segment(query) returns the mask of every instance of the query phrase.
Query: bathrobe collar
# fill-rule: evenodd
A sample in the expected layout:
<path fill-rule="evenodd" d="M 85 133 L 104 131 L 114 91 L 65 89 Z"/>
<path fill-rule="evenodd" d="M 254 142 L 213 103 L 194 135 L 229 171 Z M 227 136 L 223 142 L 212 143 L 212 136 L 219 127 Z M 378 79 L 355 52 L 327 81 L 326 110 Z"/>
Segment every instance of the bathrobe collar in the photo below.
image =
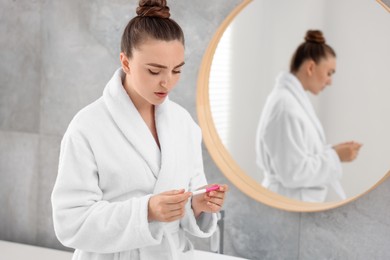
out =
<path fill-rule="evenodd" d="M 159 174 L 154 190 L 154 195 L 168 190 L 184 188 L 179 184 L 177 182 L 177 178 L 174 176 L 179 173 L 176 168 L 177 158 L 177 153 L 180 152 L 177 148 L 175 140 L 177 135 L 183 134 L 180 130 L 178 124 L 184 123 L 176 120 L 173 114 L 175 112 L 171 103 L 172 103 L 167 97 L 165 101 L 160 105 L 155 107 L 155 113 L 156 127 L 160 144 L 161 150 L 161 165 Z"/>
<path fill-rule="evenodd" d="M 287 72 L 283 72 L 278 75 L 277 79 L 276 88 L 279 89 L 287 89 L 295 98 L 298 102 L 303 108 L 303 109 L 307 114 L 315 126 L 323 143 L 325 143 L 325 136 L 323 128 L 316 114 L 313 106 L 309 99 L 309 98 L 301 83 L 297 77 L 291 73 Z"/>
<path fill-rule="evenodd" d="M 161 148 L 161 152 L 152 134 L 125 90 L 122 84 L 122 80 L 125 74 L 121 68 L 115 72 L 112 78 L 107 84 L 104 90 L 103 95 L 104 101 L 113 120 L 129 142 L 145 161 L 151 170 L 154 176 L 157 180 L 156 188 L 165 190 L 169 189 L 169 185 L 162 187 L 159 183 L 166 179 L 166 176 L 160 176 L 163 169 L 170 165 L 174 155 L 172 152 L 172 137 L 169 114 L 167 110 L 170 102 L 168 98 L 160 105 L 155 107 L 155 111 L 156 127 Z"/>

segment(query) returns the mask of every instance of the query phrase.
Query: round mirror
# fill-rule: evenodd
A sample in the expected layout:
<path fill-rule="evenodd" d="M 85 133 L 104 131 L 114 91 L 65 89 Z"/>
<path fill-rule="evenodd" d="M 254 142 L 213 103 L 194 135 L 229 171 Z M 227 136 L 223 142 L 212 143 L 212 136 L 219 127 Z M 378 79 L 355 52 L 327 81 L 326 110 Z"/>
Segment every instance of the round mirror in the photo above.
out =
<path fill-rule="evenodd" d="M 198 82 L 197 108 L 199 121 L 206 146 L 216 164 L 231 182 L 249 196 L 263 203 L 278 208 L 293 211 L 317 211 L 337 207 L 353 200 L 379 185 L 390 173 L 385 174 L 390 168 L 388 157 L 390 153 L 390 121 L 386 119 L 390 104 L 387 99 L 390 95 L 388 72 L 390 65 L 390 34 L 386 33 L 390 25 L 390 16 L 378 3 L 371 1 L 351 1 L 302 0 L 286 1 L 246 0 L 235 9 L 222 24 L 212 40 L 204 56 Z M 318 29 L 323 31 L 328 44 L 334 48 L 337 54 L 337 72 L 333 79 L 333 84 L 318 96 L 308 95 L 323 126 L 328 143 L 333 144 L 354 140 L 364 144 L 356 161 L 342 164 L 343 172 L 341 183 L 347 196 L 346 200 L 340 200 L 336 195 L 329 192 L 326 203 L 310 203 L 293 200 L 267 190 L 261 185 L 263 174 L 256 164 L 256 130 L 265 101 L 274 86 L 276 77 L 280 71 L 288 71 L 291 56 L 309 29 Z"/>

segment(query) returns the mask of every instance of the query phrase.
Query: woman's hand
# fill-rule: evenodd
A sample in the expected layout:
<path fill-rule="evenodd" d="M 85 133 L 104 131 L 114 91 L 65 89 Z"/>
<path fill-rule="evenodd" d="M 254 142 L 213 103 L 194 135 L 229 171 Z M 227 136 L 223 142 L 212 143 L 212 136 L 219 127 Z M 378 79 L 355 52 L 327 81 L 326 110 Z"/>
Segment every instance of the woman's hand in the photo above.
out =
<path fill-rule="evenodd" d="M 206 193 L 193 196 L 192 201 L 192 206 L 194 213 L 195 217 L 197 217 L 203 212 L 207 212 L 214 213 L 220 211 L 223 205 L 225 197 L 225 195 L 228 190 L 228 186 L 226 185 L 218 185 L 220 186 L 218 190 L 213 191 Z M 203 188 L 210 187 L 217 184 L 212 184 L 202 187 L 201 189 Z"/>
<path fill-rule="evenodd" d="M 180 219 L 184 216 L 185 212 L 185 206 L 191 196 L 191 192 L 187 192 L 183 189 L 179 190 L 174 190 L 161 193 L 150 197 L 148 205 L 148 222 L 154 221 L 167 222 L 171 222 Z"/>
<path fill-rule="evenodd" d="M 335 150 L 339 157 L 341 162 L 349 162 L 354 160 L 357 156 L 362 144 L 355 142 L 351 141 L 351 142 L 342 143 L 334 146 L 333 149 L 335 149 Z"/>

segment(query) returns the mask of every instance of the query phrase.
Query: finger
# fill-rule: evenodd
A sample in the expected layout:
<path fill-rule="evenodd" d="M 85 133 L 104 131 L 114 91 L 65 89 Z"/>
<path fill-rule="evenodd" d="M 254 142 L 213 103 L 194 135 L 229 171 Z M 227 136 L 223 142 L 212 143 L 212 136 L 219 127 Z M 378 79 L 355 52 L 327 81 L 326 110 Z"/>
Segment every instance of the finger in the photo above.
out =
<path fill-rule="evenodd" d="M 185 191 L 184 189 L 180 189 L 178 190 L 174 190 L 166 191 L 159 194 L 163 195 L 175 195 L 184 193 Z"/>
<path fill-rule="evenodd" d="M 222 185 L 224 186 L 221 186 L 219 190 L 213 191 L 209 193 L 211 197 L 212 196 L 225 196 L 225 194 L 229 189 L 230 188 L 226 185 Z"/>
<path fill-rule="evenodd" d="M 190 198 L 192 193 L 190 192 L 184 192 L 186 193 L 180 194 L 167 196 L 165 199 L 165 202 L 169 204 L 175 204 L 183 202 L 187 202 L 189 198 Z"/>
<path fill-rule="evenodd" d="M 183 207 L 181 207 L 170 211 L 168 214 L 172 216 L 175 216 L 183 214 L 185 212 L 185 208 Z"/>
<path fill-rule="evenodd" d="M 220 187 L 218 190 L 218 191 L 227 192 L 229 189 L 228 185 L 224 184 L 223 185 L 219 185 Z"/>
<path fill-rule="evenodd" d="M 176 211 L 172 212 L 170 214 L 166 214 L 163 219 L 164 222 L 170 222 L 180 219 L 185 216 L 185 211 Z"/>
<path fill-rule="evenodd" d="M 169 214 L 170 215 L 175 214 L 175 212 L 180 211 L 184 211 L 185 209 L 185 204 L 168 204 L 161 206 L 160 212 L 165 215 Z"/>
<path fill-rule="evenodd" d="M 187 203 L 187 201 L 184 201 L 180 203 L 176 203 L 166 204 L 167 209 L 171 210 L 172 211 L 185 209 L 185 207 Z"/>
<path fill-rule="evenodd" d="M 224 199 L 225 197 L 225 193 L 223 192 L 213 192 L 211 195 L 210 193 L 207 199 L 207 200 L 216 199 Z"/>
<path fill-rule="evenodd" d="M 222 199 L 214 198 L 209 201 L 208 202 L 221 206 L 223 205 L 224 200 Z"/>
<path fill-rule="evenodd" d="M 211 202 L 207 202 L 207 206 L 214 212 L 219 211 L 221 209 L 221 205 L 216 204 Z"/>
<path fill-rule="evenodd" d="M 206 202 L 213 201 L 222 201 L 224 200 L 224 196 L 220 197 L 214 196 L 206 196 L 205 198 Z"/>
<path fill-rule="evenodd" d="M 220 192 L 214 191 L 212 193 L 211 191 L 208 195 L 209 198 L 216 198 L 223 199 L 224 197 L 224 192 Z"/>
<path fill-rule="evenodd" d="M 355 149 L 359 147 L 360 147 L 358 143 L 353 143 L 351 146 Z"/>

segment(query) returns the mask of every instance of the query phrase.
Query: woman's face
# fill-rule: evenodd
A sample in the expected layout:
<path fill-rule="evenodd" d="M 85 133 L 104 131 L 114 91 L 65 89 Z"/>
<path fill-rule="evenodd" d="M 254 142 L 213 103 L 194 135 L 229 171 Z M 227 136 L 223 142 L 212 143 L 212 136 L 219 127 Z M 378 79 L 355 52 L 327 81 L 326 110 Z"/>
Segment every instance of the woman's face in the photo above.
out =
<path fill-rule="evenodd" d="M 126 80 L 130 93 L 131 99 L 135 98 L 139 102 L 148 102 L 149 104 L 156 105 L 161 104 L 165 99 L 170 91 L 174 88 L 180 77 L 181 70 L 184 63 L 184 46 L 179 40 L 169 41 L 163 41 L 150 39 L 140 45 L 137 49 L 133 49 L 133 56 L 128 62 L 128 71 L 126 71 Z"/>
<path fill-rule="evenodd" d="M 332 83 L 332 77 L 336 70 L 336 58 L 332 56 L 328 56 L 327 58 L 321 59 L 319 63 L 317 64 L 314 63 L 310 77 L 309 83 L 307 87 L 307 90 L 316 95 L 326 88 L 326 86 L 331 85 Z"/>

